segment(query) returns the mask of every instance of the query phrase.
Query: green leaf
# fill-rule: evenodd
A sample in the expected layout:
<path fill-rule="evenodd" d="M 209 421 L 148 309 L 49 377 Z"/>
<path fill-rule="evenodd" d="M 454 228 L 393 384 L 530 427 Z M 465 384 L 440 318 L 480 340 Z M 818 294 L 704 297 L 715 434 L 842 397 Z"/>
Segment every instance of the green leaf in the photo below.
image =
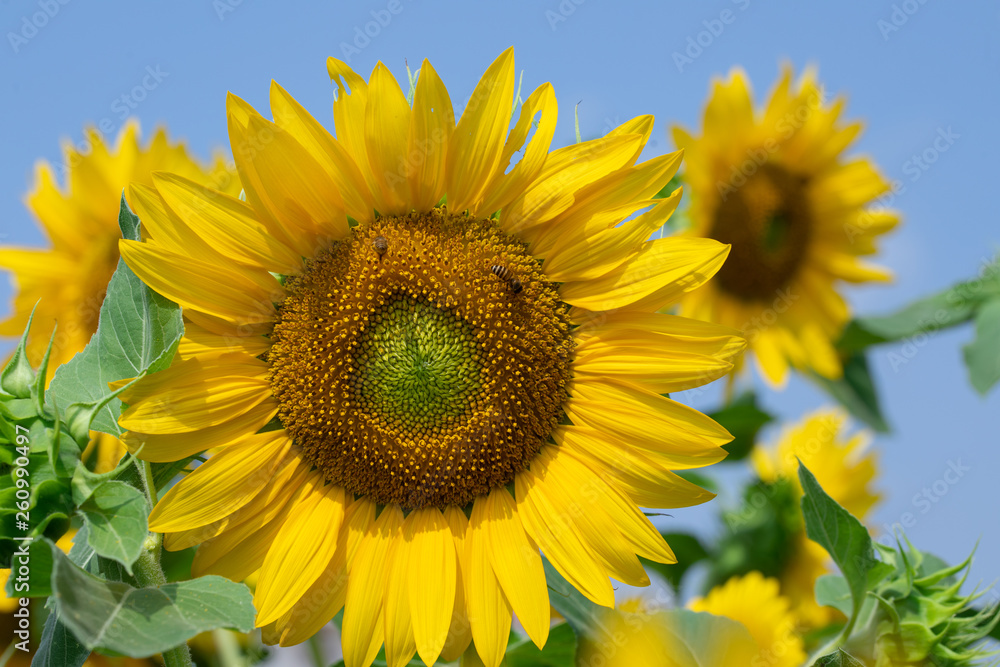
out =
<path fill-rule="evenodd" d="M 963 347 L 963 356 L 970 375 L 970 380 L 973 386 L 980 394 L 985 395 L 1000 379 L 1000 299 L 996 299 L 984 305 L 977 313 L 975 319 L 976 336 L 973 342 Z"/>
<path fill-rule="evenodd" d="M 58 619 L 56 613 L 52 613 L 47 617 L 38 648 L 31 663 L 32 667 L 81 667 L 90 655 L 91 651 L 80 643 L 73 635 Z"/>
<path fill-rule="evenodd" d="M 44 539 L 35 539 L 29 543 L 21 542 L 14 554 L 12 561 L 12 567 L 4 591 L 8 598 L 31 598 L 46 597 L 52 594 L 50 581 L 53 565 L 50 542 Z M 21 564 L 27 566 L 27 576 L 23 575 L 18 569 Z M 27 551 L 26 557 L 23 551 Z"/>
<path fill-rule="evenodd" d="M 218 628 L 229 628 L 249 633 L 254 627 L 254 612 L 251 593 L 247 587 L 218 576 L 207 576 L 185 582 L 171 583 L 155 588 L 134 588 L 128 584 L 105 581 L 88 573 L 74 564 L 53 545 L 54 570 L 53 577 L 54 599 L 59 618 L 86 648 L 110 651 L 134 658 L 147 657 L 179 645 L 199 633 Z"/>
<path fill-rule="evenodd" d="M 708 415 L 725 428 L 734 436 L 734 440 L 722 447 L 729 453 L 725 461 L 729 462 L 742 460 L 751 452 L 756 440 L 759 430 L 775 419 L 773 416 L 759 407 L 755 393 L 748 391 L 740 396 L 723 408 Z"/>
<path fill-rule="evenodd" d="M 843 406 L 854 416 L 878 432 L 888 432 L 889 428 L 882 414 L 881 408 L 871 375 L 867 358 L 863 353 L 855 353 L 845 360 L 843 366 L 843 376 L 837 380 L 830 380 L 814 373 L 809 376 L 818 386 Z"/>
<path fill-rule="evenodd" d="M 814 663 L 814 667 L 865 667 L 865 665 L 842 650 L 838 649 L 835 653 L 832 653 L 821 658 Z"/>
<path fill-rule="evenodd" d="M 108 383 L 158 371 L 169 365 L 183 332 L 183 325 L 180 308 L 146 287 L 123 261 L 119 260 L 118 267 L 110 282 L 101 309 L 98 329 L 84 350 L 57 371 L 48 390 L 48 403 L 66 407 L 76 403 L 86 404 L 101 401 L 111 394 Z M 90 426 L 94 430 L 120 436 L 121 430 L 117 423 L 121 409 L 120 401 L 112 400 L 99 411 Z M 126 239 L 139 240 L 139 220 L 128 208 L 123 195 L 121 202 L 119 224 Z"/>
<path fill-rule="evenodd" d="M 900 340 L 935 331 L 969 321 L 983 302 L 1000 298 L 1000 264 L 995 263 L 985 267 L 975 279 L 959 283 L 948 289 L 928 297 L 922 298 L 890 315 L 858 318 L 851 322 L 845 330 L 838 345 L 842 351 L 853 352 L 862 350 L 870 345 Z"/>
<path fill-rule="evenodd" d="M 148 533 L 146 500 L 142 493 L 125 483 L 118 481 L 106 481 L 95 489 L 87 500 L 79 508 L 88 528 L 88 543 L 98 555 L 121 563 L 128 573 L 132 574 L 131 566 L 139 556 Z"/>
<path fill-rule="evenodd" d="M 577 639 L 569 623 L 564 623 L 551 628 L 548 639 L 543 650 L 539 650 L 529 639 L 525 641 L 509 646 L 505 656 L 505 667 L 575 667 Z"/>
<path fill-rule="evenodd" d="M 691 567 L 710 556 L 697 537 L 686 533 L 664 533 L 663 536 L 667 541 L 677 558 L 677 562 L 673 564 L 665 564 L 641 558 L 644 567 L 661 575 L 670 584 L 676 593 L 680 592 L 681 583 L 684 576 Z"/>
<path fill-rule="evenodd" d="M 824 574 L 817 579 L 814 591 L 817 604 L 834 608 L 840 611 L 846 616 L 850 616 L 852 612 L 852 598 L 850 588 L 842 575 Z"/>
<path fill-rule="evenodd" d="M 798 489 L 787 479 L 779 477 L 772 484 L 758 480 L 745 487 L 740 504 L 737 508 L 725 511 L 722 516 L 726 529 L 712 546 L 711 557 L 707 560 L 709 571 L 704 584 L 704 591 L 723 584 L 733 576 L 744 575 L 751 571 L 758 571 L 769 577 L 779 577 L 795 554 L 795 545 L 803 529 Z"/>
<path fill-rule="evenodd" d="M 830 555 L 844 576 L 851 596 L 851 614 L 843 635 L 847 637 L 866 596 L 869 582 L 869 572 L 879 563 L 875 558 L 871 537 L 861 522 L 825 493 L 811 472 L 799 461 L 799 477 L 804 493 L 801 503 L 808 537 L 822 546 Z"/>

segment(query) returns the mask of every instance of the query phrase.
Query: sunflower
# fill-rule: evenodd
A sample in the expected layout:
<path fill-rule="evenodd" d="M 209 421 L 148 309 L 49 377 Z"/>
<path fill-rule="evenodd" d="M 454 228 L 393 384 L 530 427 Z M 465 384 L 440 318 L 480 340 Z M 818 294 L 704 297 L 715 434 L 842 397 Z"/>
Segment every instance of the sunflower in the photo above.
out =
<path fill-rule="evenodd" d="M 149 519 L 169 550 L 200 544 L 192 570 L 241 580 L 259 570 L 254 602 L 266 640 L 287 645 L 304 641 L 343 608 L 342 643 L 347 666 L 369 665 L 384 642 L 389 665 L 456 658 L 472 641 L 486 666 L 501 663 L 513 612 L 539 647 L 546 642 L 551 616 L 540 549 L 563 576 L 598 605 L 614 605 L 611 577 L 636 586 L 649 583 L 636 555 L 673 563 L 673 552 L 638 507 L 684 507 L 713 497 L 670 471 L 715 463 L 732 437 L 713 420 L 661 394 L 706 383 L 728 373 L 745 343 L 733 330 L 656 312 L 709 279 L 724 261 L 728 247 L 711 239 L 647 239 L 675 209 L 680 194 L 653 199 L 680 164 L 676 153 L 635 164 L 653 126 L 651 117 L 638 117 L 596 140 L 549 152 L 558 110 L 552 86 L 544 83 L 526 99 L 512 128 L 515 62 L 509 49 L 487 69 L 457 124 L 446 88 L 429 63 L 422 63 L 411 104 L 381 62 L 367 82 L 336 58 L 327 63 L 337 90 L 334 107 L 335 138 L 276 83 L 271 88 L 272 123 L 234 95 L 227 98 L 230 137 L 246 202 L 212 191 L 176 174 L 154 174 L 152 187 L 133 185 L 131 196 L 150 238 L 145 242 L 122 241 L 123 259 L 152 289 L 183 306 L 187 330 L 173 365 L 125 391 L 124 443 L 150 461 L 176 460 L 212 447 L 222 448 L 162 497 Z"/>
<path fill-rule="evenodd" d="M 835 288 L 835 281 L 858 283 L 890 280 L 888 272 L 861 262 L 858 257 L 876 253 L 875 238 L 897 225 L 898 215 L 881 207 L 865 208 L 890 187 L 867 158 L 845 159 L 841 155 L 859 134 L 861 123 L 842 123 L 843 98 L 829 104 L 810 70 L 793 86 L 791 68 L 786 68 L 767 106 L 755 114 L 746 77 L 739 69 L 732 72 L 728 81 L 718 81 L 704 113 L 704 135 L 698 139 L 679 127 L 672 129 L 676 145 L 687 152 L 685 179 L 692 189 L 691 236 L 717 239 L 732 246 L 730 257 L 707 288 L 687 296 L 681 302 L 681 314 L 734 327 L 745 333 L 762 375 L 774 386 L 783 386 L 789 366 L 810 370 L 829 379 L 841 377 L 842 365 L 833 347 L 849 317 L 848 306 Z"/>
<path fill-rule="evenodd" d="M 775 446 L 755 448 L 752 454 L 753 464 L 762 481 L 773 482 L 780 478 L 788 480 L 802 494 L 797 470 L 800 460 L 815 476 L 823 490 L 862 522 L 882 496 L 870 488 L 878 473 L 876 457 L 868 448 L 871 436 L 863 431 L 848 438 L 842 435 L 847 416 L 839 410 L 819 410 L 786 429 Z M 834 619 L 835 610 L 817 605 L 814 596 L 815 581 L 829 570 L 829 557 L 822 547 L 808 538 L 803 528 L 795 538 L 788 564 L 780 576 L 783 594 L 791 599 L 802 624 L 808 627 L 821 627 Z"/>
<path fill-rule="evenodd" d="M 755 571 L 744 576 L 730 578 L 724 585 L 713 588 L 706 597 L 693 600 L 687 605 L 690 609 L 732 619 L 746 627 L 757 644 L 758 652 L 751 663 L 776 667 L 798 667 L 805 663 L 806 657 L 802 640 L 796 633 L 797 618 L 790 608 L 791 602 L 780 594 L 778 581 Z"/>
<path fill-rule="evenodd" d="M 237 180 L 218 155 L 207 169 L 191 158 L 183 144 L 170 143 L 164 130 L 159 128 L 146 148 L 140 146 L 140 127 L 134 119 L 124 124 L 112 151 L 104 142 L 103 136 L 95 127 L 85 129 L 85 141 L 79 147 L 65 141 L 63 161 L 56 167 L 42 160 L 36 164 L 35 185 L 24 200 L 52 244 L 50 249 L 0 247 L 0 267 L 9 271 L 16 287 L 10 315 L 0 323 L 0 335 L 20 337 L 34 308 L 38 305 L 27 345 L 28 360 L 37 367 L 55 330 L 49 374 L 83 349 L 97 329 L 99 311 L 110 279 L 118 263 L 119 208 L 123 190 L 131 182 L 150 184 L 153 170 L 169 170 L 234 194 L 241 190 Z M 112 468 L 125 449 L 112 436 L 94 433 L 100 471 Z M 56 172 L 66 176 L 64 190 L 57 182 Z"/>

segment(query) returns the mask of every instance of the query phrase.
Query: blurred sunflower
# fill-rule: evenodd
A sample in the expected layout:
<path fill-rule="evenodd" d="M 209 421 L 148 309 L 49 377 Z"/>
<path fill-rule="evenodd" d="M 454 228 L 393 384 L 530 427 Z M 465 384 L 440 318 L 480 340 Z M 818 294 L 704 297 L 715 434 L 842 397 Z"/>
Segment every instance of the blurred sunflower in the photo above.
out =
<path fill-rule="evenodd" d="M 876 455 L 868 450 L 870 435 L 862 432 L 846 438 L 841 435 L 847 416 L 839 410 L 820 410 L 786 429 L 774 447 L 755 447 L 752 456 L 753 464 L 762 481 L 772 483 L 780 478 L 789 481 L 801 497 L 802 491 L 798 476 L 798 460 L 812 472 L 825 492 L 862 522 L 882 496 L 870 488 L 878 473 Z M 822 547 L 806 537 L 804 526 L 796 537 L 788 563 L 780 578 L 782 593 L 791 600 L 802 625 L 812 628 L 820 627 L 832 621 L 836 611 L 828 607 L 821 607 L 815 602 L 814 589 L 817 578 L 829 571 L 829 557 Z"/>
<path fill-rule="evenodd" d="M 60 187 L 52 164 L 39 160 L 35 170 L 35 184 L 24 200 L 53 246 L 49 249 L 0 247 L 0 268 L 10 271 L 15 290 L 10 316 L 0 323 L 0 335 L 21 337 L 33 308 L 38 305 L 27 347 L 28 359 L 34 367 L 39 364 L 55 329 L 49 375 L 83 349 L 97 328 L 99 311 L 110 279 L 118 263 L 119 209 L 122 192 L 130 182 L 151 183 L 152 170 L 168 170 L 234 194 L 240 192 L 239 182 L 218 155 L 208 168 L 191 158 L 183 144 L 170 143 L 163 128 L 156 131 L 148 147 L 141 147 L 138 121 L 130 120 L 123 127 L 112 150 L 96 128 L 87 128 L 82 148 L 65 141 L 63 161 L 55 170 L 66 175 L 65 189 Z M 124 447 L 112 436 L 94 433 L 99 470 L 109 470 L 124 452 Z"/>
<path fill-rule="evenodd" d="M 713 496 L 669 471 L 716 463 L 731 435 L 706 416 L 660 395 L 711 381 L 729 372 L 745 341 L 724 327 L 656 313 L 715 274 L 728 248 L 712 239 L 647 239 L 675 209 L 680 194 L 652 200 L 679 166 L 679 153 L 635 164 L 653 126 L 651 116 L 631 120 L 602 138 L 549 152 L 558 112 L 552 86 L 544 83 L 526 99 L 511 130 L 515 59 L 508 49 L 485 72 L 457 124 L 446 88 L 425 60 L 410 103 L 381 62 L 366 82 L 338 59 L 327 64 L 338 91 L 334 105 L 335 139 L 278 84 L 271 85 L 272 123 L 234 95 L 228 101 L 230 138 L 247 202 L 204 189 L 181 175 L 154 174 L 152 187 L 134 185 L 130 194 L 151 241 L 121 243 L 122 257 L 148 285 L 184 307 L 187 331 L 173 366 L 139 382 L 124 394 L 125 444 L 149 460 L 175 460 L 218 445 L 222 449 L 165 495 L 149 519 L 171 550 L 201 543 L 192 570 L 242 579 L 259 570 L 254 606 L 268 642 L 303 642 L 344 607 L 342 641 L 347 666 L 369 665 L 384 642 L 389 665 L 456 658 L 471 642 L 489 667 L 502 661 L 513 612 L 539 647 L 549 635 L 550 610 L 540 551 L 585 595 L 602 606 L 615 603 L 610 577 L 636 586 L 649 583 L 636 554 L 661 562 L 675 561 L 670 548 L 638 507 L 682 507 L 707 501 Z"/>
<path fill-rule="evenodd" d="M 728 618 L 738 622 L 747 628 L 757 645 L 758 651 L 751 664 L 775 667 L 799 667 L 807 660 L 802 639 L 796 633 L 797 618 L 790 608 L 790 601 L 779 593 L 779 583 L 776 579 L 766 578 L 759 572 L 751 572 L 746 575 L 729 579 L 724 585 L 713 588 L 706 597 L 693 600 L 687 605 L 690 609 Z"/>
<path fill-rule="evenodd" d="M 848 307 L 835 288 L 836 280 L 859 283 L 890 280 L 888 272 L 861 262 L 858 257 L 876 253 L 875 238 L 896 226 L 899 217 L 891 211 L 866 210 L 866 206 L 890 188 L 868 158 L 845 159 L 842 154 L 861 131 L 861 123 L 842 123 L 843 98 L 829 104 L 810 70 L 793 86 L 791 69 L 786 68 L 766 107 L 755 114 L 745 73 L 734 69 L 728 81 L 717 81 L 705 111 L 703 136 L 696 138 L 678 126 L 673 129 L 674 142 L 687 153 L 685 180 L 692 187 L 691 236 L 714 238 L 733 246 L 729 259 L 707 288 L 687 296 L 681 303 L 681 314 L 730 326 L 745 333 L 763 376 L 773 385 L 783 386 L 789 366 L 809 370 L 829 378 L 838 378 L 843 371 L 834 345 L 849 317 Z"/>

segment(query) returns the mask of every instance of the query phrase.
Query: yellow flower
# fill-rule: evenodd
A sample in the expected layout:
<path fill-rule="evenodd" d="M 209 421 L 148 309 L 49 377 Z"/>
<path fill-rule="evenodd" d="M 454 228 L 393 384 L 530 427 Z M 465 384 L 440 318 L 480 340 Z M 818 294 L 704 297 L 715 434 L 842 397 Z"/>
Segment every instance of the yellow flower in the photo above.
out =
<path fill-rule="evenodd" d="M 672 130 L 676 144 L 687 152 L 685 179 L 692 189 L 691 235 L 714 238 L 733 246 L 729 259 L 711 284 L 682 300 L 681 314 L 727 325 L 745 332 L 763 376 L 773 385 L 784 385 L 789 365 L 835 379 L 842 374 L 841 363 L 833 347 L 849 317 L 848 306 L 834 287 L 837 280 L 858 283 L 889 280 L 888 272 L 861 262 L 858 257 L 876 253 L 875 238 L 897 225 L 898 217 L 894 212 L 865 208 L 890 187 L 867 158 L 845 159 L 841 155 L 862 129 L 860 123 L 842 123 L 843 98 L 829 104 L 810 70 L 793 86 L 791 70 L 786 68 L 767 106 L 755 115 L 745 73 L 734 69 L 728 81 L 717 81 L 704 115 L 704 135 L 696 139 L 680 127 Z"/>
<path fill-rule="evenodd" d="M 802 640 L 796 633 L 796 617 L 790 609 L 790 601 L 779 593 L 779 583 L 776 579 L 766 578 L 759 572 L 751 572 L 744 576 L 730 578 L 724 585 L 713 588 L 705 598 L 692 600 L 688 605 L 690 609 L 728 618 L 738 622 L 747 628 L 757 645 L 758 651 L 751 664 L 761 667 L 798 667 L 803 664 L 806 658 Z"/>
<path fill-rule="evenodd" d="M 411 106 L 388 69 L 378 63 L 368 82 L 333 57 L 327 64 L 338 91 L 334 107 L 335 138 L 277 84 L 271 87 L 272 124 L 234 95 L 228 101 L 230 137 L 247 202 L 208 191 L 177 175 L 154 175 L 154 187 L 132 186 L 132 197 L 150 240 L 120 245 L 125 262 L 152 288 L 185 308 L 186 332 L 173 367 L 145 379 L 124 393 L 126 445 L 152 461 L 174 460 L 212 447 L 223 448 L 164 496 L 149 519 L 171 550 L 201 543 L 192 569 L 241 580 L 259 570 L 255 596 L 258 623 L 268 641 L 295 644 L 314 634 L 343 607 L 343 650 L 348 667 L 370 664 L 384 641 L 389 665 L 403 664 L 416 653 L 428 664 L 461 654 L 472 639 L 486 666 L 502 661 L 513 611 L 536 644 L 545 644 L 551 618 L 540 550 L 575 587 L 599 605 L 614 605 L 611 577 L 636 586 L 649 583 L 636 554 L 658 561 L 675 561 L 669 548 L 638 506 L 679 507 L 705 502 L 712 496 L 669 471 L 718 462 L 730 435 L 709 418 L 660 394 L 705 383 L 728 373 L 745 342 L 729 329 L 656 312 L 707 281 L 725 259 L 727 247 L 710 239 L 645 240 L 671 213 L 679 199 L 651 200 L 680 164 L 678 153 L 635 164 L 653 126 L 651 116 L 632 120 L 600 139 L 549 152 L 558 109 L 550 83 L 530 94 L 509 133 L 515 82 L 513 51 L 508 49 L 486 71 L 457 124 L 446 88 L 427 61 L 422 65 Z"/>
<path fill-rule="evenodd" d="M 799 459 L 812 472 L 825 492 L 861 521 L 882 497 L 870 488 L 877 475 L 876 454 L 867 451 L 871 436 L 864 432 L 846 438 L 841 435 L 847 417 L 840 410 L 819 410 L 784 431 L 776 446 L 754 448 L 752 460 L 759 477 L 766 482 L 773 482 L 780 478 L 787 479 L 802 494 L 797 471 Z M 782 592 L 792 600 L 803 624 L 809 627 L 819 627 L 831 621 L 836 612 L 830 608 L 817 605 L 814 599 L 814 587 L 817 578 L 829 571 L 829 557 L 821 546 L 808 539 L 804 531 L 797 538 L 788 566 L 781 576 Z"/>
<path fill-rule="evenodd" d="M 132 119 L 123 126 L 113 150 L 105 144 L 100 131 L 88 127 L 83 148 L 65 142 L 63 162 L 56 167 L 42 160 L 36 166 L 35 185 L 24 200 L 51 242 L 51 249 L 0 247 L 0 268 L 10 271 L 16 288 L 10 315 L 0 323 L 0 335 L 21 336 L 33 308 L 37 308 L 27 347 L 28 358 L 34 367 L 40 363 L 52 334 L 56 329 L 48 375 L 83 349 L 97 328 L 99 311 L 110 279 L 118 263 L 119 208 L 123 190 L 131 182 L 151 184 L 151 173 L 160 169 L 181 174 L 199 182 L 237 195 L 241 187 L 219 156 L 208 169 L 191 158 L 183 144 L 170 144 L 164 129 L 158 130 L 147 148 L 139 145 L 139 124 Z M 115 437 L 93 433 L 98 458 L 96 466 L 99 471 L 110 470 L 125 451 Z M 55 171 L 66 175 L 65 189 L 59 187 Z"/>

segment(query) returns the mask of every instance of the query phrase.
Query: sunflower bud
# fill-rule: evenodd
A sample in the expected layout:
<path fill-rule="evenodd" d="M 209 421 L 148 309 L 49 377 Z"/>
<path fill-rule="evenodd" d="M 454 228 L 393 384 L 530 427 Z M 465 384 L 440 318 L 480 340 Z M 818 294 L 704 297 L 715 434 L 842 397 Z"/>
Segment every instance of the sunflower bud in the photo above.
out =
<path fill-rule="evenodd" d="M 995 654 L 984 649 L 980 643 L 1000 621 L 1000 607 L 993 605 L 978 611 L 972 604 L 985 593 L 959 594 L 971 566 L 972 555 L 959 565 L 949 567 L 937 558 L 919 551 L 907 542 L 908 549 L 878 546 L 887 573 L 871 592 L 872 599 L 860 619 L 864 624 L 856 630 L 848 644 L 847 650 L 854 655 L 868 658 L 868 663 L 878 667 L 966 667 Z"/>
<path fill-rule="evenodd" d="M 81 445 L 66 431 L 64 422 L 53 408 L 45 404 L 45 379 L 49 356 L 47 351 L 38 370 L 33 369 L 27 359 L 26 343 L 31 320 L 11 359 L 0 373 L 0 492 L 10 499 L 11 507 L 0 519 L 0 567 L 7 568 L 15 548 L 27 538 L 44 536 L 56 541 L 69 527 L 68 517 L 73 511 L 71 487 L 72 476 L 80 457 Z"/>

